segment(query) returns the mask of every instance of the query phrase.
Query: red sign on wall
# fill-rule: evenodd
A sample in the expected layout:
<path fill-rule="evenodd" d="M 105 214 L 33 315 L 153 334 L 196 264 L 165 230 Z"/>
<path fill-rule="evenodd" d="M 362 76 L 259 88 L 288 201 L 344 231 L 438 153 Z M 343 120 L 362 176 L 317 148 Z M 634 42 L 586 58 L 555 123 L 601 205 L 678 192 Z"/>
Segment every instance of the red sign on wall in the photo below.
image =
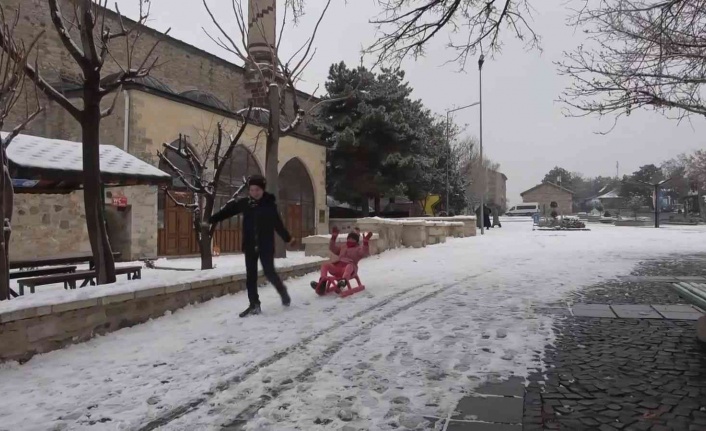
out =
<path fill-rule="evenodd" d="M 128 201 L 126 196 L 114 196 L 113 199 L 113 205 L 122 208 L 127 207 Z"/>

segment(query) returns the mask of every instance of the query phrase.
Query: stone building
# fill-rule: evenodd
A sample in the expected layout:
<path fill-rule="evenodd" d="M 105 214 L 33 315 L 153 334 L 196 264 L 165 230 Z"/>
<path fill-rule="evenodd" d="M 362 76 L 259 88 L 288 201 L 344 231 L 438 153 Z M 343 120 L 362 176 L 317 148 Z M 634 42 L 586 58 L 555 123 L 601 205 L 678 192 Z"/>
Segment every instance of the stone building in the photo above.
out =
<path fill-rule="evenodd" d="M 507 189 L 507 176 L 500 172 L 493 170 L 488 170 L 487 177 L 488 184 L 487 191 L 488 203 L 498 208 L 502 212 L 507 211 L 507 199 L 506 195 Z"/>
<path fill-rule="evenodd" d="M 206 147 L 212 141 L 218 122 L 228 131 L 236 131 L 241 119 L 238 114 L 251 102 L 256 104 L 262 101 L 262 91 L 250 81 L 246 69 L 149 28 L 144 28 L 135 52 L 135 61 L 140 62 L 157 41 L 161 41 L 154 54 L 164 64 L 153 71 L 149 77 L 136 80 L 124 86 L 117 98 L 113 114 L 101 122 L 101 144 L 114 145 L 145 161 L 166 171 L 156 155 L 166 143 L 179 142 L 180 136 L 198 148 Z M 287 226 L 297 238 L 328 232 L 325 181 L 326 148 L 323 143 L 310 134 L 304 123 L 293 134 L 280 138 L 279 157 L 279 207 Z M 154 187 L 131 187 L 111 190 L 105 202 L 111 203 L 114 195 L 124 196 L 133 210 L 129 214 L 142 214 L 127 221 L 133 230 L 141 233 L 141 245 L 122 257 L 127 260 L 164 255 L 186 255 L 197 253 L 197 245 L 191 229 L 191 214 L 166 198 L 164 192 Z M 69 215 L 83 214 L 82 195 L 78 192 L 68 196 L 24 195 L 17 197 L 13 236 L 13 256 L 46 255 L 85 250 L 88 246 L 85 228 L 63 229 L 54 219 L 65 221 Z M 52 24 L 46 2 L 30 2 L 23 0 L 3 0 L 3 5 L 11 14 L 19 8 L 20 18 L 15 36 L 25 41 L 31 40 L 42 29 L 46 31 L 37 46 L 40 70 L 45 79 L 54 85 L 69 99 L 75 101 L 81 92 L 80 76 L 75 62 L 63 47 Z M 225 202 L 240 185 L 242 176 L 265 171 L 265 137 L 262 126 L 267 123 L 267 111 L 256 110 L 253 120 L 246 130 L 225 176 L 229 181 L 220 192 L 220 203 Z M 44 111 L 24 132 L 29 135 L 73 141 L 81 141 L 81 127 L 66 111 L 40 96 Z M 32 246 L 31 237 L 39 231 L 36 219 L 24 217 L 18 211 L 41 212 L 49 208 L 60 208 L 66 215 L 44 218 L 44 231 L 52 232 L 53 242 L 39 250 Z M 214 241 L 222 253 L 240 251 L 239 218 L 220 226 Z M 22 102 L 4 124 L 8 129 L 21 120 L 21 115 L 34 106 L 24 106 Z M 305 109 L 315 102 L 308 94 L 287 92 L 285 99 L 297 98 Z M 111 46 L 111 55 L 124 65 L 126 56 L 124 42 Z M 267 20 L 266 27 L 273 27 L 274 13 L 273 9 L 271 13 L 258 13 L 256 19 Z M 117 14 L 107 11 L 107 26 L 119 29 Z M 106 61 L 105 78 L 120 71 L 115 62 Z M 292 106 L 290 102 L 285 109 L 282 122 L 292 118 Z M 188 192 L 175 181 L 173 187 L 186 199 Z M 61 0 L 66 16 L 73 11 L 68 0 Z M 271 0 L 253 0 L 257 3 L 271 3 Z M 122 241 L 113 234 L 110 241 Z M 106 109 L 113 100 L 107 96 Z M 124 17 L 127 26 L 135 24 Z"/>
<path fill-rule="evenodd" d="M 542 213 L 547 214 L 551 213 L 551 205 L 554 201 L 558 206 L 558 211 L 560 215 L 568 215 L 573 213 L 573 193 L 572 191 L 550 182 L 544 182 L 520 194 L 524 203 L 539 203 Z"/>
<path fill-rule="evenodd" d="M 485 173 L 485 180 L 483 178 L 481 169 L 472 169 L 471 173 L 469 176 L 470 187 L 467 188 L 467 196 L 474 206 L 479 205 L 481 193 L 485 182 L 485 201 L 488 206 L 496 207 L 502 212 L 507 209 L 507 201 L 506 192 L 507 176 L 501 172 L 495 170 L 487 169 Z"/>

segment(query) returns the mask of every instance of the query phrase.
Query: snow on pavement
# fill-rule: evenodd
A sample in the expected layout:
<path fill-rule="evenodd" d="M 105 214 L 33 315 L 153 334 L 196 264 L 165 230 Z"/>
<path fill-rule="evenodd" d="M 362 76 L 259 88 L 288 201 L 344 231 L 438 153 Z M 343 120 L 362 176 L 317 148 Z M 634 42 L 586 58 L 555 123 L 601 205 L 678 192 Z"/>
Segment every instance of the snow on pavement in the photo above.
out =
<path fill-rule="evenodd" d="M 310 278 L 289 281 L 294 306 L 283 310 L 272 288 L 262 289 L 264 315 L 240 320 L 236 314 L 248 305 L 246 295 L 238 294 L 183 309 L 165 317 L 32 359 L 29 363 L 0 365 L 0 390 L 9 395 L 0 406 L 1 430 L 125 430 L 129 429 L 214 430 L 229 424 L 252 430 L 329 430 L 349 425 L 356 429 L 414 428 L 422 422 L 420 415 L 445 417 L 461 397 L 490 374 L 526 376 L 528 368 L 537 367 L 533 359 L 552 338 L 550 317 L 533 314 L 532 304 L 561 300 L 567 292 L 609 278 L 627 274 L 638 261 L 667 254 L 703 251 L 706 229 L 699 227 L 669 227 L 660 230 L 591 225 L 592 232 L 533 232 L 527 222 L 509 222 L 481 237 L 451 240 L 447 243 L 416 250 L 395 250 L 362 261 L 361 277 L 368 290 L 345 299 L 316 297 L 308 285 Z"/>

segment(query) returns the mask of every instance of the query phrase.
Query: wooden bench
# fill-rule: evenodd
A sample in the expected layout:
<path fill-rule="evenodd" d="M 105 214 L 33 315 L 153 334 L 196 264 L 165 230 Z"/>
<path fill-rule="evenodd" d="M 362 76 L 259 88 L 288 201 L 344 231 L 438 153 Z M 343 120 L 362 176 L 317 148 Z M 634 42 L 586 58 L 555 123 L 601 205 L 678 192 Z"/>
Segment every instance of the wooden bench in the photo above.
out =
<path fill-rule="evenodd" d="M 692 304 L 697 306 L 703 310 L 706 310 L 706 284 L 681 282 L 682 283 L 674 283 L 672 286 L 678 294 Z"/>
<path fill-rule="evenodd" d="M 54 267 L 37 269 L 22 271 L 10 272 L 9 277 L 11 280 L 18 279 L 29 278 L 41 276 L 58 274 L 75 273 L 77 266 L 62 266 L 60 267 Z M 19 292 L 19 296 L 24 295 L 24 287 L 20 285 Z M 68 290 L 68 284 L 64 283 L 64 288 Z"/>
<path fill-rule="evenodd" d="M 87 270 L 83 271 L 78 271 L 68 274 L 56 274 L 18 280 L 18 284 L 20 289 L 20 295 L 22 295 L 25 287 L 29 288 L 31 293 L 35 293 L 35 287 L 38 286 L 55 284 L 59 283 L 63 283 L 71 289 L 76 289 L 76 282 L 83 281 L 80 287 L 84 287 L 88 285 L 95 285 L 96 272 L 92 270 Z M 116 275 L 127 275 L 129 280 L 141 279 L 141 266 L 116 267 Z"/>

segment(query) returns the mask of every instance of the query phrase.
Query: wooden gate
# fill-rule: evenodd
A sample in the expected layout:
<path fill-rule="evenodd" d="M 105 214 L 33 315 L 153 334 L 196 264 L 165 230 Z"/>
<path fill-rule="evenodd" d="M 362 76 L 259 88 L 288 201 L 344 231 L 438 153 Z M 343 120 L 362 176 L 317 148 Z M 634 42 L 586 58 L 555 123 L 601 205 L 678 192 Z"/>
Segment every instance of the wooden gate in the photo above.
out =
<path fill-rule="evenodd" d="M 193 229 L 192 212 L 173 203 L 164 191 L 160 191 L 159 200 L 158 255 L 163 256 L 178 256 L 198 254 L 198 243 Z M 254 157 L 246 147 L 238 145 L 234 150 L 222 173 L 218 187 L 218 194 L 215 204 L 217 210 L 227 202 L 235 191 L 239 188 L 242 178 L 255 174 L 262 174 Z M 221 254 L 228 253 L 241 252 L 241 217 L 237 216 L 220 223 L 213 237 L 213 246 L 218 248 Z M 172 194 L 178 195 L 177 199 L 181 202 L 190 202 L 190 195 L 187 188 L 178 178 L 167 163 L 160 161 L 159 168 L 165 172 L 172 173 L 173 182 L 170 188 Z M 187 161 L 180 157 L 173 157 L 175 152 L 169 151 L 167 156 L 172 164 L 187 174 L 192 172 L 192 167 Z M 173 147 L 181 148 L 182 144 L 181 139 L 172 143 Z"/>
<path fill-rule="evenodd" d="M 158 255 L 163 256 L 177 256 L 194 255 L 199 253 L 196 235 L 193 229 L 192 215 L 191 211 L 176 205 L 169 197 L 161 196 L 164 200 L 163 204 L 164 212 L 164 226 L 159 228 L 158 235 Z M 241 252 L 241 215 L 220 223 L 213 236 L 213 246 L 218 248 L 221 254 Z M 188 193 L 171 192 L 180 202 L 187 202 L 192 197 Z"/>
<path fill-rule="evenodd" d="M 286 208 L 285 225 L 290 234 L 294 237 L 295 243 L 288 247 L 289 250 L 302 250 L 302 244 L 301 240 L 304 233 L 302 208 L 301 204 L 288 204 Z"/>
<path fill-rule="evenodd" d="M 164 226 L 159 229 L 158 236 L 158 255 L 171 256 L 188 255 L 198 253 L 198 248 L 193 230 L 192 215 L 191 211 L 178 206 L 169 198 L 165 196 L 159 196 L 163 200 L 164 222 Z M 181 201 L 186 202 L 191 199 L 191 194 L 175 192 L 172 194 Z"/>

